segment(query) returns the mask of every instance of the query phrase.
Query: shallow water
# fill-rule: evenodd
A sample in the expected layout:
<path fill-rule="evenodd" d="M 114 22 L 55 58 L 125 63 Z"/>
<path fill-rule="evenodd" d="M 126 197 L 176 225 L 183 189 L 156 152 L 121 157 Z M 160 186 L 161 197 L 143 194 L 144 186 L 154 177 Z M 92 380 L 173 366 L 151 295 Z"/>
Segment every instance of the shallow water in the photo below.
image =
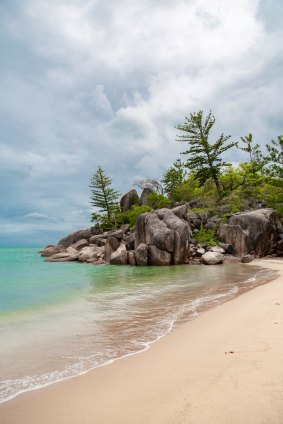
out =
<path fill-rule="evenodd" d="M 271 278 L 271 272 L 262 268 L 237 264 L 210 266 L 185 265 L 181 266 L 161 267 L 98 266 L 74 263 L 46 263 L 37 253 L 38 249 L 30 248 L 0 248 L 0 402 L 13 398 L 20 393 L 77 375 L 110 362 L 120 357 L 142 351 L 151 343 L 166 334 L 175 326 L 194 318 L 203 310 L 222 302 Z"/>

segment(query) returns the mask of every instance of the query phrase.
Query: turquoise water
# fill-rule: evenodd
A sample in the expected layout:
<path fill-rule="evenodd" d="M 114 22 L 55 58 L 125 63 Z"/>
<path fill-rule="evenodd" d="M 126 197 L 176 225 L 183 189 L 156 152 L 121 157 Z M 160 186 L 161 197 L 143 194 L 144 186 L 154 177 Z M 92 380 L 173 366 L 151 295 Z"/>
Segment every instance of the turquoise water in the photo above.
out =
<path fill-rule="evenodd" d="M 123 356 L 136 353 L 148 348 L 150 344 L 182 323 L 194 318 L 204 310 L 268 280 L 271 276 L 270 272 L 258 267 L 235 264 L 212 266 L 134 267 L 124 266 L 98 266 L 75 263 L 48 263 L 37 253 L 39 248 L 0 248 L 0 402 L 8 400 L 25 391 L 32 390 L 85 372 L 91 369 L 108 363 Z"/>

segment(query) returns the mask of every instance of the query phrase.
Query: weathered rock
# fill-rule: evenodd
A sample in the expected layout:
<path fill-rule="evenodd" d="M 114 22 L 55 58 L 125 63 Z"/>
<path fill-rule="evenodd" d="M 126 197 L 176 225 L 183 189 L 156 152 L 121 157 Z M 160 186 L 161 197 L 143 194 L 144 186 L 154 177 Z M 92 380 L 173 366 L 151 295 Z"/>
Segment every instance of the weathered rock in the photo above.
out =
<path fill-rule="evenodd" d="M 155 213 L 149 213 L 146 218 L 146 224 L 145 241 L 147 245 L 155 245 L 158 249 L 163 250 L 169 252 L 173 252 L 174 248 L 174 232 L 167 227 L 166 223 L 159 219 L 158 215 Z"/>
<path fill-rule="evenodd" d="M 48 262 L 66 262 L 73 261 L 77 260 L 77 256 L 71 255 L 69 253 L 65 252 L 60 252 L 62 253 L 58 253 L 51 256 L 46 257 L 45 261 L 46 260 Z"/>
<path fill-rule="evenodd" d="M 153 191 L 147 188 L 143 189 L 140 199 L 140 205 L 145 205 L 150 206 L 149 204 L 148 197 L 152 192 L 153 194 Z"/>
<path fill-rule="evenodd" d="M 98 247 L 97 245 L 93 245 L 91 246 L 90 246 L 82 248 L 80 252 L 79 251 L 78 260 L 81 262 L 93 262 L 103 257 L 104 253 L 104 247 Z"/>
<path fill-rule="evenodd" d="M 283 254 L 283 239 L 280 239 L 275 245 L 276 252 L 278 256 L 282 256 Z"/>
<path fill-rule="evenodd" d="M 117 230 L 112 230 L 108 232 L 108 237 L 115 237 L 116 239 L 121 241 L 123 238 L 123 234 L 124 234 L 123 230 L 119 229 Z"/>
<path fill-rule="evenodd" d="M 207 265 L 213 265 L 223 263 L 223 262 L 225 258 L 223 254 L 216 252 L 206 252 L 201 258 L 202 263 L 206 264 Z"/>
<path fill-rule="evenodd" d="M 88 246 L 88 240 L 84 239 L 82 239 L 77 242 L 69 246 L 79 251 L 80 250 L 84 247 Z"/>
<path fill-rule="evenodd" d="M 40 253 L 41 253 L 41 256 L 46 257 L 52 256 L 59 253 L 65 252 L 65 247 L 61 245 L 52 246 L 54 245 L 49 245 L 43 249 Z"/>
<path fill-rule="evenodd" d="M 139 197 L 137 192 L 134 188 L 133 190 L 131 190 L 127 193 L 121 198 L 120 203 L 121 210 L 122 212 L 126 212 L 131 209 L 132 206 L 134 205 L 138 205 L 139 203 Z"/>
<path fill-rule="evenodd" d="M 128 253 L 124 244 L 121 244 L 117 250 L 111 254 L 110 260 L 110 264 L 113 265 L 124 265 L 128 263 Z"/>
<path fill-rule="evenodd" d="M 187 211 L 188 211 L 188 207 L 185 203 L 184 205 L 177 206 L 171 209 L 174 214 L 181 219 L 188 220 Z"/>
<path fill-rule="evenodd" d="M 105 245 L 105 261 L 108 262 L 110 261 L 110 258 L 113 252 L 114 252 L 118 249 L 120 245 L 120 241 L 115 237 L 108 237 L 108 238 Z"/>
<path fill-rule="evenodd" d="M 222 247 L 218 246 L 209 246 L 209 249 L 206 250 L 212 252 L 217 252 L 223 254 L 225 253 L 225 251 Z"/>
<path fill-rule="evenodd" d="M 244 263 L 248 263 L 252 261 L 253 259 L 252 255 L 248 254 L 245 255 L 241 257 L 241 262 Z"/>
<path fill-rule="evenodd" d="M 135 244 L 135 234 L 134 232 L 132 233 L 126 237 L 126 244 L 127 250 L 134 250 Z"/>
<path fill-rule="evenodd" d="M 252 211 L 235 214 L 230 217 L 227 224 L 221 224 L 218 229 L 218 237 L 222 242 L 231 244 L 233 246 L 235 254 L 242 256 L 249 253 L 254 253 L 254 255 L 260 257 L 272 254 L 275 242 L 278 240 L 278 234 L 276 226 L 278 221 L 277 215 L 273 209 L 261 209 Z"/>
<path fill-rule="evenodd" d="M 183 220 L 179 218 L 169 209 L 164 208 L 155 211 L 158 217 L 166 224 L 168 228 L 172 230 L 174 234 L 174 244 L 172 262 L 174 264 L 182 264 L 186 261 L 189 244 L 191 233 L 190 227 L 188 223 Z"/>
<path fill-rule="evenodd" d="M 139 265 L 143 266 L 148 265 L 148 246 L 144 243 L 140 243 L 138 247 L 135 250 L 135 254 L 136 264 Z"/>
<path fill-rule="evenodd" d="M 159 266 L 170 265 L 172 260 L 172 254 L 166 251 L 158 249 L 157 247 L 153 245 L 149 245 L 148 248 L 148 261 L 149 265 L 154 265 Z"/>
<path fill-rule="evenodd" d="M 87 229 L 83 230 L 80 230 L 70 234 L 64 238 L 59 241 L 58 245 L 62 245 L 66 248 L 73 244 L 82 239 L 86 239 L 88 240 L 92 235 L 91 229 Z"/>
<path fill-rule="evenodd" d="M 139 215 L 136 223 L 135 232 L 135 250 L 137 249 L 140 244 L 144 244 L 145 242 L 145 232 L 146 218 L 148 215 L 148 213 L 141 213 L 143 214 Z"/>
<path fill-rule="evenodd" d="M 101 238 L 95 241 L 97 242 L 95 244 L 100 247 L 105 246 L 107 241 L 107 239 L 105 238 Z"/>
<path fill-rule="evenodd" d="M 129 251 L 128 254 L 128 259 L 129 265 L 135 266 L 136 265 L 135 252 L 133 251 Z"/>
<path fill-rule="evenodd" d="M 200 247 L 202 248 L 195 249 L 197 250 L 195 252 L 197 256 L 201 256 L 206 252 L 204 248 Z"/>
<path fill-rule="evenodd" d="M 234 250 L 232 245 L 227 243 L 221 243 L 220 241 L 219 246 L 223 248 L 225 253 L 228 254 L 233 254 Z"/>
<path fill-rule="evenodd" d="M 105 232 L 104 233 L 92 236 L 89 240 L 89 243 L 91 244 L 95 244 L 99 245 L 97 244 L 101 241 L 99 240 L 104 240 L 108 238 L 108 234 L 109 233 Z"/>
<path fill-rule="evenodd" d="M 79 253 L 80 252 L 71 246 L 70 246 L 66 249 L 66 253 L 67 253 L 71 256 L 73 256 L 76 260 L 78 257 Z"/>

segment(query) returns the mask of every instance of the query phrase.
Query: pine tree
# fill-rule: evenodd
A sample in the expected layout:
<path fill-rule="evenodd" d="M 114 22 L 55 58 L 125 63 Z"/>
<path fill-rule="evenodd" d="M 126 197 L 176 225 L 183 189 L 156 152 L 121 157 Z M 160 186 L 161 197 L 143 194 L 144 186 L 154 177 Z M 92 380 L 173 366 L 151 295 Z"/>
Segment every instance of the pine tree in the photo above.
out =
<path fill-rule="evenodd" d="M 170 168 L 166 171 L 165 172 L 161 181 L 164 185 L 164 190 L 169 196 L 173 195 L 175 190 L 183 183 L 185 179 L 187 174 L 187 170 L 186 170 L 184 165 L 181 161 L 180 159 L 177 159 Z"/>
<path fill-rule="evenodd" d="M 181 153 L 190 155 L 186 163 L 187 167 L 195 172 L 195 177 L 199 182 L 200 186 L 204 184 L 206 180 L 210 178 L 214 181 L 219 197 L 221 196 L 220 174 L 222 166 L 227 166 L 228 164 L 222 160 L 221 155 L 227 150 L 234 146 L 236 143 L 231 143 L 227 145 L 224 143 L 232 136 L 226 136 L 222 133 L 218 139 L 212 145 L 209 141 L 209 134 L 215 122 L 215 118 L 210 111 L 203 123 L 203 111 L 198 111 L 200 112 L 190 114 L 190 117 L 186 117 L 184 125 L 178 125 L 176 128 L 187 133 L 188 134 L 178 137 L 177 141 L 187 142 L 189 145 L 189 149 Z"/>
<path fill-rule="evenodd" d="M 91 220 L 94 221 L 98 219 L 101 214 L 106 213 L 108 224 L 110 224 L 112 220 L 112 214 L 116 212 L 118 208 L 118 201 L 120 194 L 111 187 L 112 181 L 109 177 L 108 178 L 103 170 L 99 165 L 96 172 L 92 177 L 90 181 L 91 197 L 91 204 L 95 207 L 99 207 L 99 214 L 93 212 Z"/>

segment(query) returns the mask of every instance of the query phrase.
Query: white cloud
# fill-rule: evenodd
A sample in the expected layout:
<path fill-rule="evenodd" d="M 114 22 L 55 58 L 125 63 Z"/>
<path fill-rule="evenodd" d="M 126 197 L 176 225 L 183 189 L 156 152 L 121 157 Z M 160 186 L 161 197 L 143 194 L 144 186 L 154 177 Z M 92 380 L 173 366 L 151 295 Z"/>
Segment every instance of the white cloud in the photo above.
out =
<path fill-rule="evenodd" d="M 60 230 L 89 225 L 89 178 L 100 164 L 113 179 L 118 190 L 126 192 L 137 177 L 159 177 L 186 147 L 175 142 L 176 125 L 183 122 L 186 115 L 199 109 L 212 110 L 216 117 L 216 132 L 230 133 L 236 138 L 252 131 L 261 144 L 282 133 L 283 100 L 278 95 L 282 90 L 282 29 L 275 12 L 276 4 L 270 11 L 262 1 L 256 0 L 195 0 L 126 2 L 121 0 L 103 2 L 98 0 L 24 0 L 19 7 L 13 9 L 13 2 L 4 6 L 1 34 L 7 49 L 3 54 L 0 88 L 1 99 L 0 114 L 1 142 L 0 146 L 1 196 L 4 200 L 3 214 L 21 209 L 21 216 L 36 213 L 54 217 L 54 222 L 65 222 Z M 239 152 L 233 154 L 233 159 L 241 157 Z"/>

